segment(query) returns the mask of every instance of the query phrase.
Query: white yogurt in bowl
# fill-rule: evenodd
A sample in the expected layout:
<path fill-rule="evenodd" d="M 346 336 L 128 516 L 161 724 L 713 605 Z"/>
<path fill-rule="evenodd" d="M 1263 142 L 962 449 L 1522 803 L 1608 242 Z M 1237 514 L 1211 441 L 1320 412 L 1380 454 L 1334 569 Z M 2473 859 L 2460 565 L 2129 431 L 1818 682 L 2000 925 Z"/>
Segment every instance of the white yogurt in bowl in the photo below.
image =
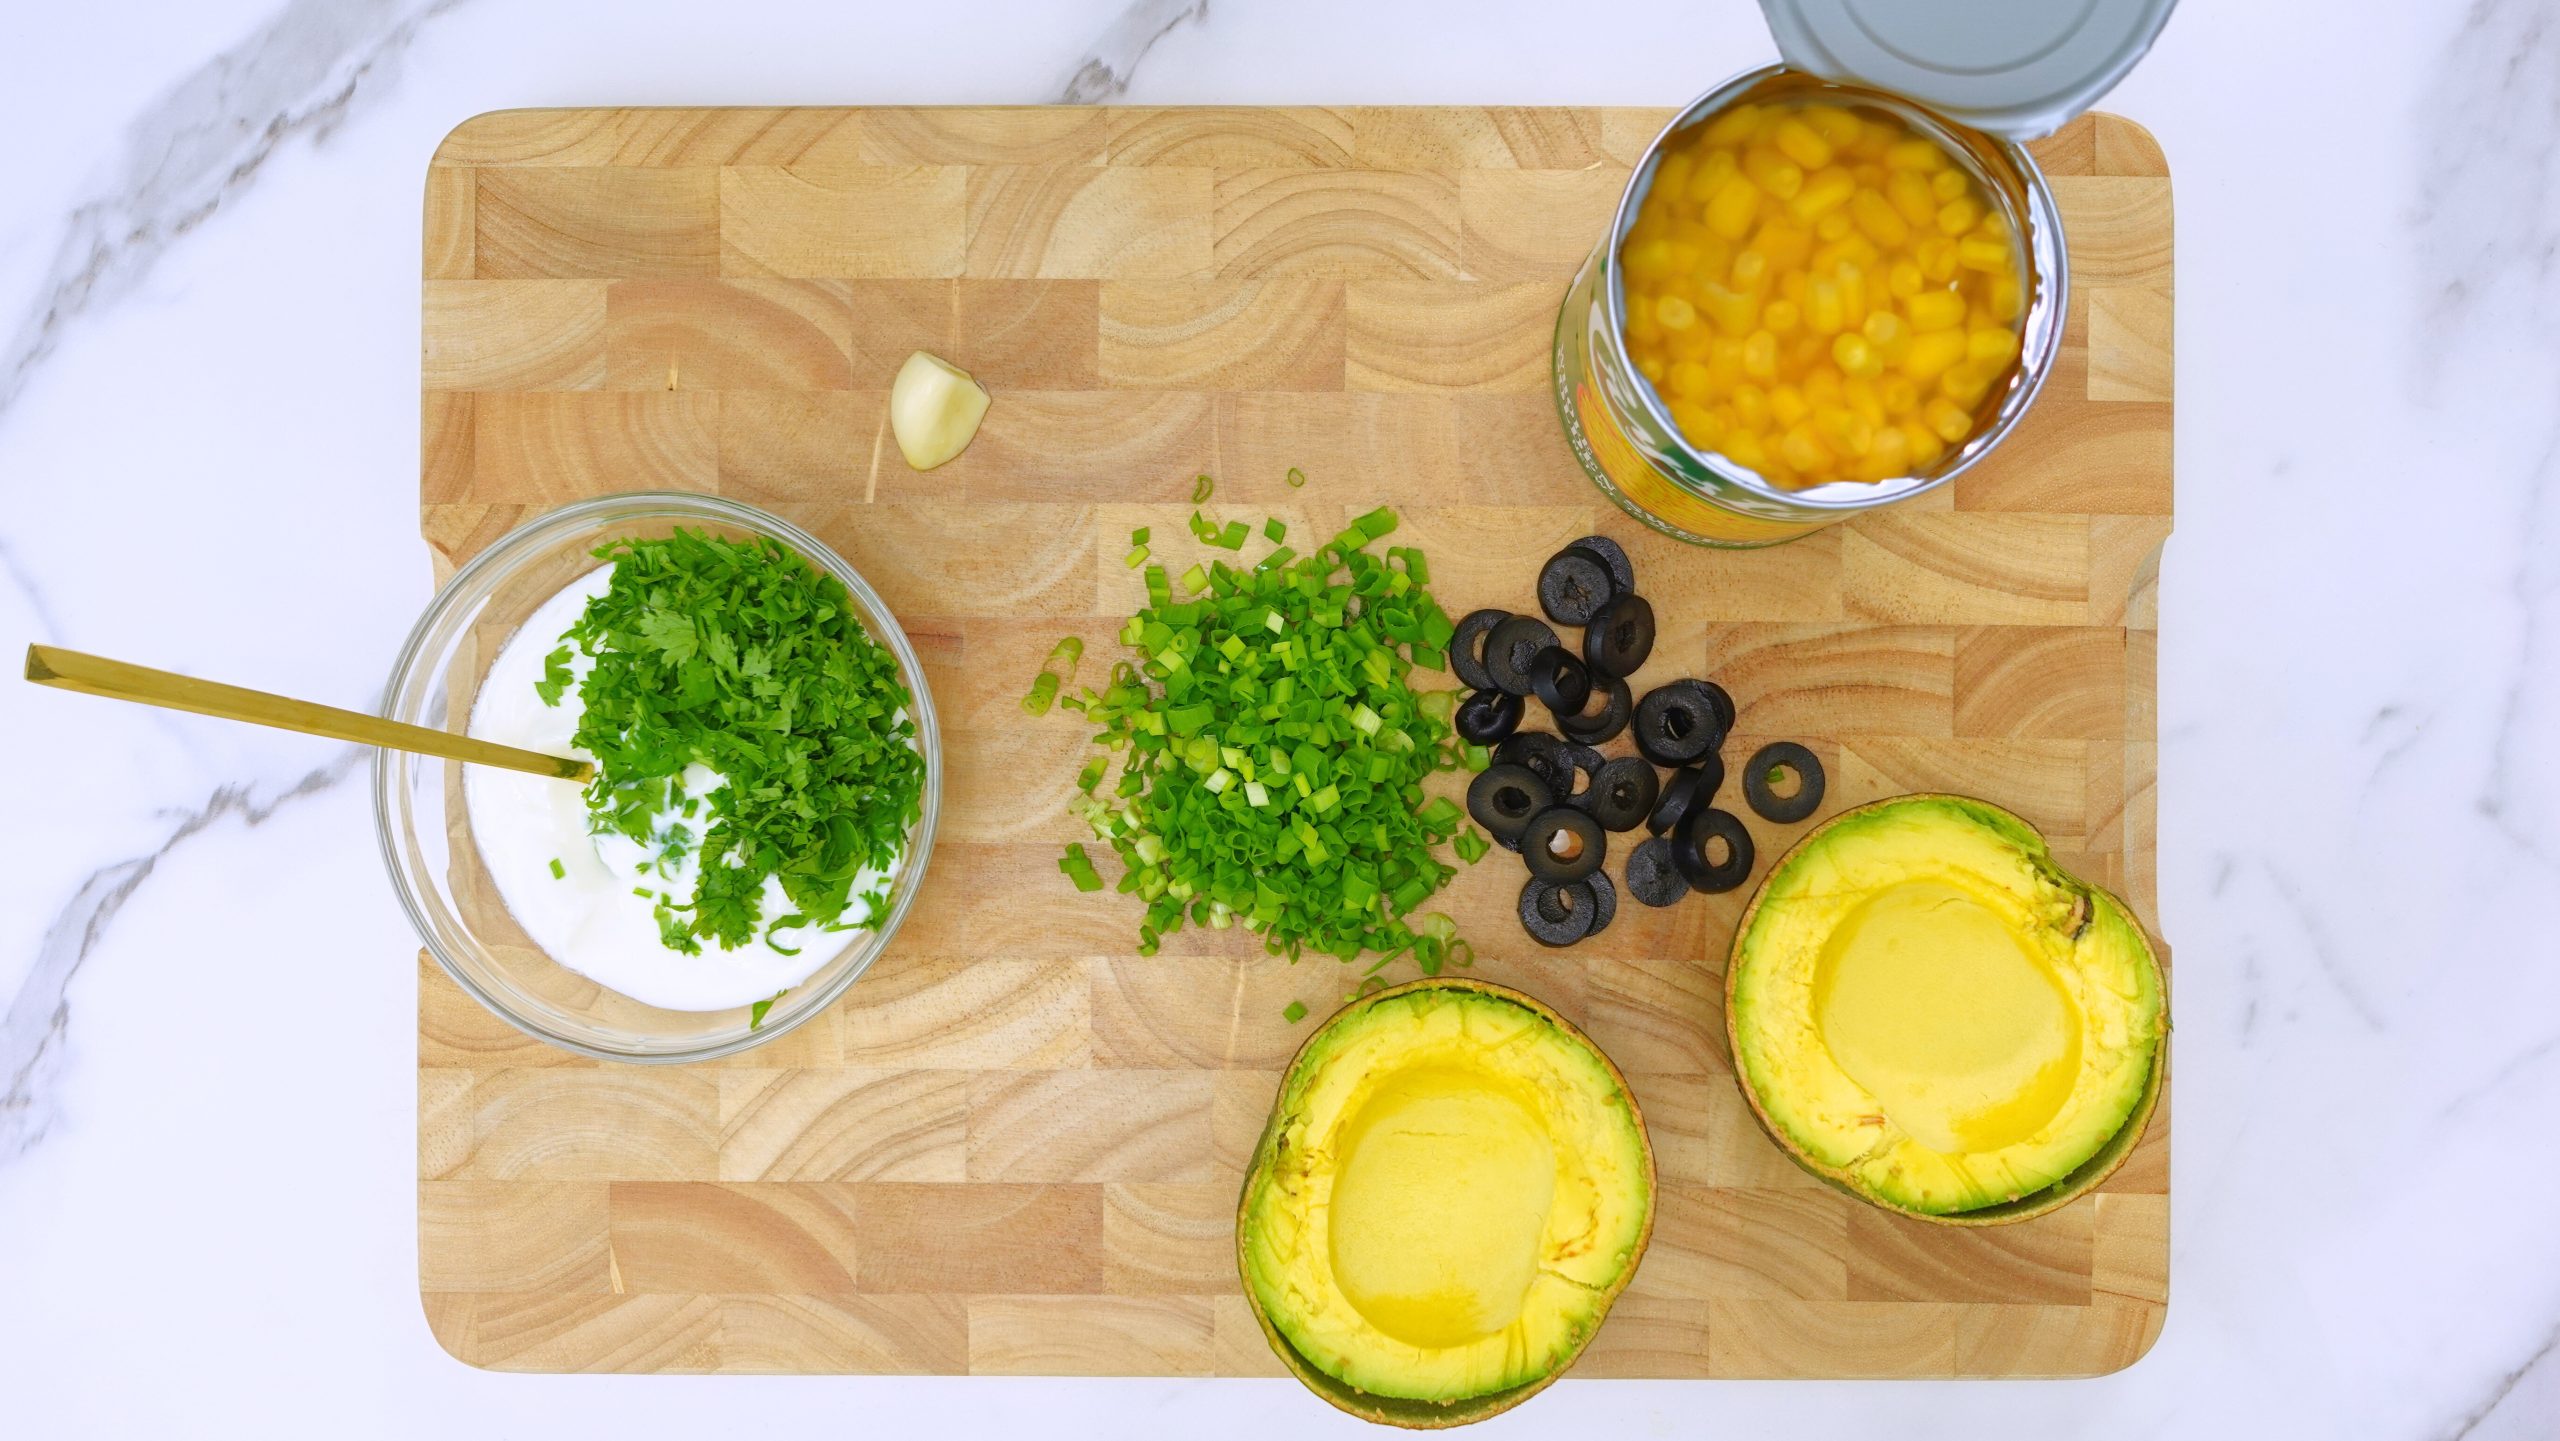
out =
<path fill-rule="evenodd" d="M 474 842 L 501 900 L 528 938 L 559 964 L 635 1001 L 673 1011 L 718 1011 L 767 1001 L 805 980 L 835 955 L 840 936 L 808 926 L 777 926 L 734 948 L 708 943 L 696 954 L 669 947 L 660 934 L 659 905 L 690 903 L 699 879 L 698 826 L 670 822 L 647 845 L 615 830 L 594 828 L 581 785 L 491 766 L 464 767 L 464 798 Z M 536 688 L 563 634 L 612 582 L 613 566 L 595 569 L 539 606 L 501 646 L 470 711 L 468 734 L 504 744 L 595 761 L 573 741 L 584 712 L 581 685 L 571 683 L 555 705 L 544 702 Z M 850 883 L 858 917 L 861 897 L 887 888 L 903 868 L 903 853 L 884 868 L 858 869 Z M 699 801 L 726 785 L 726 778 L 697 763 L 680 778 L 684 795 Z M 785 918 L 794 910 L 777 877 L 763 881 L 760 915 Z M 572 646 L 570 670 L 582 684 L 594 659 Z"/>

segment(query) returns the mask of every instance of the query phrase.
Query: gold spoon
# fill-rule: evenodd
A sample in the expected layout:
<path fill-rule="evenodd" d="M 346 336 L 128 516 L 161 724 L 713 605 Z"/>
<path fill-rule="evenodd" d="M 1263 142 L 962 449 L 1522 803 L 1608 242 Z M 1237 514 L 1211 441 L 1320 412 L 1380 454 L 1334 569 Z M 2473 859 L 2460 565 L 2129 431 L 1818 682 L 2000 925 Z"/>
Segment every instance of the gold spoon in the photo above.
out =
<path fill-rule="evenodd" d="M 68 690 L 469 763 L 499 767 L 584 783 L 594 776 L 588 762 L 502 745 L 476 738 L 43 645 L 28 646 L 24 675 L 27 681 Z"/>

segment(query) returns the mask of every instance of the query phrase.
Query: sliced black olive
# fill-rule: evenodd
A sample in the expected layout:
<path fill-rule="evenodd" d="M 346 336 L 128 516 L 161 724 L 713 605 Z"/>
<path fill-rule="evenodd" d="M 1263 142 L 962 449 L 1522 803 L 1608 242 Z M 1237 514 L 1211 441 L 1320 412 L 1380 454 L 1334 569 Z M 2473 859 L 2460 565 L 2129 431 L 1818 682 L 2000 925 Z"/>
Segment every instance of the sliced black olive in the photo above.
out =
<path fill-rule="evenodd" d="M 1637 703 L 1634 715 L 1635 742 L 1641 754 L 1663 766 L 1685 765 L 1717 749 L 1725 730 L 1718 724 L 1710 702 L 1689 681 L 1677 681 L 1649 692 Z"/>
<path fill-rule="evenodd" d="M 1523 766 L 1497 764 L 1478 774 L 1468 788 L 1468 810 L 1473 819 L 1498 841 L 1517 843 L 1531 819 L 1554 806 L 1554 791 L 1540 776 Z"/>
<path fill-rule="evenodd" d="M 1657 799 L 1660 781 L 1653 766 L 1639 757 L 1621 757 L 1600 766 L 1586 791 L 1569 799 L 1591 813 L 1607 831 L 1629 832 L 1645 822 Z"/>
<path fill-rule="evenodd" d="M 1753 754 L 1743 775 L 1743 790 L 1750 807 L 1764 819 L 1787 825 L 1809 818 L 1821 805 L 1826 786 L 1825 772 L 1813 752 L 1798 743 L 1781 741 L 1766 745 Z M 1779 795 L 1772 786 L 1777 774 L 1792 771 L 1796 778 L 1796 788 L 1791 794 Z"/>
<path fill-rule="evenodd" d="M 1635 846 L 1626 863 L 1625 874 L 1628 892 L 1640 903 L 1657 908 L 1670 906 L 1688 894 L 1690 888 L 1674 860 L 1675 841 L 1656 836 Z"/>
<path fill-rule="evenodd" d="M 1633 592 L 1636 588 L 1635 574 L 1628 554 L 1619 543 L 1607 536 L 1594 534 L 1569 543 L 1567 550 L 1581 550 L 1598 558 L 1608 571 L 1618 592 Z"/>
<path fill-rule="evenodd" d="M 1447 648 L 1451 671 L 1464 685 L 1477 690 L 1495 688 L 1483 660 L 1486 639 L 1490 632 L 1512 617 L 1509 612 L 1492 607 L 1471 612 L 1456 624 Z"/>
<path fill-rule="evenodd" d="M 1729 812 L 1706 807 L 1690 809 L 1673 835 L 1673 857 L 1685 880 L 1696 890 L 1710 894 L 1733 890 L 1747 880 L 1757 855 L 1751 837 L 1741 821 Z M 1717 861 L 1711 853 L 1716 841 L 1722 841 L 1723 860 Z"/>
<path fill-rule="evenodd" d="M 1589 935 L 1596 936 L 1605 931 L 1614 920 L 1618 905 L 1617 889 L 1605 869 L 1596 870 L 1580 884 L 1590 888 L 1594 904 L 1593 924 Z"/>
<path fill-rule="evenodd" d="M 1578 715 L 1589 698 L 1592 687 L 1592 673 L 1582 660 L 1559 645 L 1541 650 L 1532 661 L 1529 671 L 1533 691 L 1558 719 Z"/>
<path fill-rule="evenodd" d="M 1703 699 L 1716 719 L 1717 740 L 1714 748 L 1720 748 L 1724 737 L 1731 733 L 1737 717 L 1736 706 L 1729 692 L 1717 682 L 1691 678 L 1675 683 L 1689 688 Z"/>
<path fill-rule="evenodd" d="M 1626 728 L 1633 711 L 1632 693 L 1626 682 L 1618 677 L 1597 677 L 1594 687 L 1606 695 L 1603 711 L 1591 716 L 1556 717 L 1559 729 L 1574 740 L 1596 746 L 1612 740 Z"/>
<path fill-rule="evenodd" d="M 1539 731 L 1518 731 L 1494 750 L 1490 759 L 1499 764 L 1513 764 L 1526 767 L 1545 781 L 1553 792 L 1560 795 L 1570 793 L 1574 784 L 1573 767 L 1564 754 L 1564 743 L 1552 734 Z"/>
<path fill-rule="evenodd" d="M 1514 616 L 1495 627 L 1488 636 L 1484 648 L 1484 668 L 1493 686 L 1515 696 L 1528 696 L 1534 691 L 1529 673 L 1529 665 L 1541 651 L 1559 644 L 1555 631 L 1534 617 Z"/>
<path fill-rule="evenodd" d="M 1521 698 L 1493 689 L 1480 689 L 1470 694 L 1454 713 L 1453 726 L 1460 738 L 1473 745 L 1494 745 L 1515 732 L 1526 709 Z"/>
<path fill-rule="evenodd" d="M 1569 743 L 1561 745 L 1561 754 L 1568 768 L 1566 784 L 1558 788 L 1557 799 L 1559 803 L 1579 804 L 1589 795 L 1607 759 L 1592 746 Z"/>
<path fill-rule="evenodd" d="M 1544 946 L 1559 948 L 1572 945 L 1593 933 L 1599 909 L 1591 889 L 1579 882 L 1557 884 L 1533 877 L 1523 886 L 1518 903 L 1518 914 L 1526 934 Z"/>
<path fill-rule="evenodd" d="M 1532 817 L 1520 837 L 1522 854 L 1533 877 L 1559 883 L 1581 880 L 1600 868 L 1607 855 L 1606 833 L 1589 814 L 1569 805 L 1556 804 Z"/>
<path fill-rule="evenodd" d="M 1675 770 L 1664 783 L 1648 821 L 1648 827 L 1656 836 L 1671 834 L 1690 809 L 1711 805 L 1724 779 L 1725 769 L 1720 755 L 1710 753 L 1697 764 Z"/>
<path fill-rule="evenodd" d="M 1540 572 L 1537 587 L 1541 608 L 1558 624 L 1574 626 L 1584 625 L 1620 591 L 1602 557 L 1591 552 L 1568 547 L 1550 558 Z"/>
<path fill-rule="evenodd" d="M 1649 602 L 1634 593 L 1622 593 L 1596 614 L 1585 629 L 1582 656 L 1594 672 L 1602 676 L 1631 677 L 1648 659 L 1657 633 L 1654 614 Z"/>

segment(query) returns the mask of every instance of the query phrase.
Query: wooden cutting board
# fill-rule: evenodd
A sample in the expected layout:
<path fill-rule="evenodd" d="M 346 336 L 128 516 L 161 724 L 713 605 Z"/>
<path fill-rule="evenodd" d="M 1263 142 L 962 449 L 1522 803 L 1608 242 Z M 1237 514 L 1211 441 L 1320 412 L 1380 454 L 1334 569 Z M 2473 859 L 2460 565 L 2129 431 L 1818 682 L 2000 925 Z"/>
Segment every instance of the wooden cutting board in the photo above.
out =
<path fill-rule="evenodd" d="M 1564 540 L 1597 529 L 1626 541 L 1663 625 L 1650 676 L 1712 674 L 1741 702 L 1735 756 L 1774 736 L 1811 742 L 1833 778 L 1827 811 L 1911 789 L 1973 792 L 2026 815 L 2079 873 L 2120 889 L 2154 930 L 2155 564 L 2171 525 L 2171 195 L 2162 154 L 2138 126 L 2098 115 L 2034 146 L 2058 193 L 2075 268 L 2065 349 L 2046 395 L 1996 461 L 1910 506 L 1762 553 L 1701 552 L 1653 536 L 1609 505 L 1568 455 L 1548 390 L 1550 331 L 1566 278 L 1591 247 L 1664 110 L 873 109 L 508 111 L 465 122 L 434 155 L 425 190 L 422 526 L 441 573 L 533 513 L 580 496 L 641 487 L 711 491 L 776 510 L 826 538 L 882 590 L 921 650 L 951 754 L 941 835 L 919 905 L 884 959 L 828 1014 L 762 1050 L 685 1069 L 599 1065 L 524 1039 L 422 965 L 419 1028 L 420 1283 L 436 1337 L 466 1362 L 513 1370 L 1278 1375 L 1235 1277 L 1230 1212 L 1281 1066 L 1308 1028 L 1281 1018 L 1293 998 L 1322 1016 L 1350 983 L 1337 962 L 1270 960 L 1241 932 L 1184 931 L 1141 960 L 1126 897 L 1076 894 L 1055 867 L 1085 728 L 1015 706 L 1054 639 L 1078 631 L 1103 655 L 1142 588 L 1120 557 L 1139 524 L 1180 568 L 1194 475 L 1218 477 L 1212 511 L 1320 536 L 1381 501 L 1397 504 L 1448 609 L 1531 607 L 1534 570 Z M 1662 1377 L 2076 1375 L 2127 1366 L 2158 1334 L 2166 1303 L 2169 1110 L 2102 1194 L 2027 1225 L 1959 1232 L 1899 1220 L 1812 1183 L 1755 1128 L 1734 1087 L 1720 1020 L 1722 954 L 1748 891 L 1621 913 L 1606 936 L 1564 954 L 1540 952 L 1511 919 L 1520 874 L 1497 853 L 1447 893 L 1489 977 L 1530 991 L 1582 1025 L 1632 1077 L 1660 1160 L 1653 1247 L 1577 1375 Z M 972 368 L 997 397 L 974 449 L 921 476 L 885 440 L 885 386 L 918 346 Z M 1764 868 L 1800 830 L 1754 821 Z"/>

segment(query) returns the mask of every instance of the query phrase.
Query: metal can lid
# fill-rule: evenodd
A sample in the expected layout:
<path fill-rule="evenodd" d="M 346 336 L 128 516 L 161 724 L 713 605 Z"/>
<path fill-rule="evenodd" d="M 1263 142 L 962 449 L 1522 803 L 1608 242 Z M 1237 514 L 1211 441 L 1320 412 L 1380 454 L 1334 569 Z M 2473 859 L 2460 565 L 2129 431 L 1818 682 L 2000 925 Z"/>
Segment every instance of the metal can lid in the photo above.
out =
<path fill-rule="evenodd" d="M 2143 56 L 2167 20 L 2176 0 L 1760 0 L 1780 51 L 1789 64 L 1823 78 L 1898 93 L 1983 131 L 2022 140 L 2049 134 L 2101 98 Z"/>

